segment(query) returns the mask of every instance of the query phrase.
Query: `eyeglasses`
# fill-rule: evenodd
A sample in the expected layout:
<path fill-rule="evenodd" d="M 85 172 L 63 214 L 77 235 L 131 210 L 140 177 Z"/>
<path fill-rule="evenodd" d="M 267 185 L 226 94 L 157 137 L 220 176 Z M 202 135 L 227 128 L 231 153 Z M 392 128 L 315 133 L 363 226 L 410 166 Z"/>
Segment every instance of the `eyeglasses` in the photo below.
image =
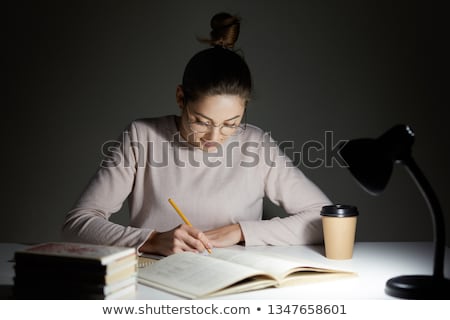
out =
<path fill-rule="evenodd" d="M 200 121 L 193 121 L 188 119 L 188 123 L 191 130 L 195 133 L 204 133 L 208 132 L 214 128 L 212 127 L 218 127 L 221 134 L 225 136 L 236 136 L 241 134 L 245 131 L 246 127 L 246 110 L 245 108 L 242 118 L 242 120 L 239 125 L 228 125 L 224 124 L 220 125 L 215 125 L 208 122 Z M 186 108 L 188 117 L 192 117 L 187 106 Z"/>

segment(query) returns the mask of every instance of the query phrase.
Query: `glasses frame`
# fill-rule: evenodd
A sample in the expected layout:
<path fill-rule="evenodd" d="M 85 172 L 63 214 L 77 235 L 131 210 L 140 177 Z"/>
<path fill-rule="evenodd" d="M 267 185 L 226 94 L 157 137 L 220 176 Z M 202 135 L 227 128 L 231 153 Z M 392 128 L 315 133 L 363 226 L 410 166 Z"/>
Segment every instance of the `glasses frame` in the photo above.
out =
<path fill-rule="evenodd" d="M 241 120 L 240 124 L 234 128 L 236 130 L 231 134 L 225 134 L 221 131 L 225 127 L 231 127 L 224 124 L 215 125 L 213 124 L 208 124 L 204 122 L 200 121 L 192 121 L 188 119 L 193 115 L 189 112 L 189 108 L 186 104 L 187 117 L 188 116 L 187 122 L 191 131 L 195 133 L 205 133 L 209 132 L 214 128 L 219 128 L 219 131 L 221 135 L 226 136 L 238 136 L 242 134 L 246 129 L 247 123 L 247 108 L 245 107 Z M 206 130 L 204 131 L 200 131 L 193 129 L 192 125 L 196 123 L 201 123 L 202 126 L 205 126 Z"/>

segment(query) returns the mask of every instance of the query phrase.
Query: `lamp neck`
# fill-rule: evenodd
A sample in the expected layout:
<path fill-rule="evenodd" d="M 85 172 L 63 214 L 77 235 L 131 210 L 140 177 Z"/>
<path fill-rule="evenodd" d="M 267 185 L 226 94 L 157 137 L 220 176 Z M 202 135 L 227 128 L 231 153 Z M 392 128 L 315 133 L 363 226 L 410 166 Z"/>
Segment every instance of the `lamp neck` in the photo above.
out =
<path fill-rule="evenodd" d="M 444 217 L 437 197 L 430 184 L 412 157 L 410 156 L 403 159 L 402 162 L 406 167 L 422 194 L 426 201 L 431 214 L 434 234 L 434 243 L 435 247 L 434 258 L 434 264 L 433 277 L 444 278 L 444 266 L 445 244 L 445 226 Z"/>

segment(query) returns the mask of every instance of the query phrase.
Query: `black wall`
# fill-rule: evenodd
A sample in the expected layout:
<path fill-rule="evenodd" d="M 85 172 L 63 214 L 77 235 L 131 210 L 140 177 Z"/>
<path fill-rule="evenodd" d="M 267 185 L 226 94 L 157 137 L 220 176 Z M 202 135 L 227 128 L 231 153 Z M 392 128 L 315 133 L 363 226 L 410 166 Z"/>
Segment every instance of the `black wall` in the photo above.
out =
<path fill-rule="evenodd" d="M 208 36 L 210 17 L 219 10 L 239 14 L 243 19 L 238 44 L 253 72 L 255 93 L 249 109 L 248 120 L 270 132 L 279 141 L 292 141 L 296 152 L 310 140 L 325 144 L 325 131 L 332 131 L 334 142 L 361 137 L 376 137 L 397 123 L 409 124 L 417 132 L 413 154 L 437 193 L 446 216 L 448 234 L 450 224 L 448 188 L 450 160 L 446 112 L 448 106 L 441 96 L 443 87 L 437 72 L 441 62 L 431 5 L 409 1 L 235 1 L 163 1 L 9 1 L 6 41 L 7 100 L 2 109 L 2 121 L 6 124 L 2 142 L 3 182 L 0 241 L 31 242 L 58 240 L 65 213 L 70 209 L 100 162 L 102 143 L 115 138 L 132 119 L 178 113 L 174 94 L 189 57 L 205 47 L 196 41 L 196 36 Z M 361 212 L 357 233 L 358 241 L 412 241 L 432 240 L 431 221 L 425 202 L 402 166 L 396 166 L 387 190 L 379 197 L 368 196 L 355 182 L 348 171 L 335 164 L 313 168 L 300 165 L 301 169 L 325 191 L 333 201 L 358 205 Z M 268 202 L 265 214 L 270 217 L 281 212 Z M 126 208 L 113 219 L 126 224 Z M 323 150 L 310 153 L 314 160 L 324 158 Z"/>

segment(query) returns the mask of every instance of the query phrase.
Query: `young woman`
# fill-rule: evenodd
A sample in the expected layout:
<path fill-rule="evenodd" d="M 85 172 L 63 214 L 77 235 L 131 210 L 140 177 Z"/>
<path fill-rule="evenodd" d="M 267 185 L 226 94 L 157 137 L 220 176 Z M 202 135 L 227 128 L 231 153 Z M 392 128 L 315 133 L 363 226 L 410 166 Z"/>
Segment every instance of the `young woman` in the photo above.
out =
<path fill-rule="evenodd" d="M 232 49 L 239 33 L 239 18 L 226 13 L 219 13 L 212 18 L 211 47 L 196 54 L 185 67 L 182 84 L 176 88 L 176 100 L 182 115 L 139 120 L 132 122 L 124 132 L 120 147 L 114 149 L 104 161 L 75 206 L 67 215 L 63 230 L 65 240 L 137 247 L 140 252 L 168 255 L 182 251 L 200 252 L 215 247 L 224 247 L 240 243 L 247 245 L 286 245 L 316 243 L 323 239 L 319 212 L 322 206 L 330 204 L 328 199 L 279 149 L 267 133 L 245 122 L 246 108 L 251 96 L 252 84 L 249 68 L 243 58 Z M 284 208 L 289 217 L 262 220 L 263 197 Z M 119 210 L 127 198 L 129 203 L 130 226 L 117 225 L 108 220 L 111 215 Z M 194 226 L 183 224 L 167 199 L 172 197 Z"/>

